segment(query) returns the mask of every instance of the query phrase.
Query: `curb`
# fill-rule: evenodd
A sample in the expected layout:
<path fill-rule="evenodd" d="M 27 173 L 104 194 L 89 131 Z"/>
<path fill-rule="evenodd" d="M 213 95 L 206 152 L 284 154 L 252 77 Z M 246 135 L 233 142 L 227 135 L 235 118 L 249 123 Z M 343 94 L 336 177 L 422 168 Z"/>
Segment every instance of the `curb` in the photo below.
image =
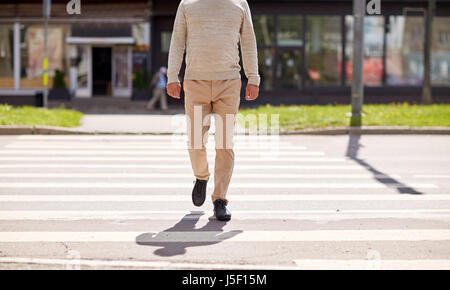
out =
<path fill-rule="evenodd" d="M 410 135 L 414 134 L 427 135 L 450 135 L 450 127 L 416 127 L 394 126 L 387 127 L 377 126 L 363 126 L 363 127 L 348 128 L 350 127 L 334 128 L 309 129 L 281 132 L 278 134 L 283 135 L 347 135 L 352 134 L 361 135 Z M 178 134 L 180 133 L 166 132 L 131 132 L 109 131 L 81 130 L 74 128 L 70 128 L 46 126 L 27 126 L 5 125 L 0 125 L 0 135 L 75 135 L 79 134 L 84 135 L 167 135 Z"/>
<path fill-rule="evenodd" d="M 285 132 L 280 132 L 280 135 L 348 135 L 350 134 L 361 135 L 415 135 L 419 134 L 424 135 L 446 135 L 450 134 L 450 127 L 419 127 L 397 126 L 364 126 L 360 127 L 350 127 L 334 128 L 312 129 L 297 130 L 293 131 Z"/>

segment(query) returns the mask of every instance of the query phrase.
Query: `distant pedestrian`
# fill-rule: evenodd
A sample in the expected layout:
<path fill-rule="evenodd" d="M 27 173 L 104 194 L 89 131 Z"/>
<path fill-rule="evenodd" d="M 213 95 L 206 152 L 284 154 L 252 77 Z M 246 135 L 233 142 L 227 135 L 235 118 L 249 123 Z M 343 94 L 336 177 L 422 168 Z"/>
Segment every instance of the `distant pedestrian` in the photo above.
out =
<path fill-rule="evenodd" d="M 167 82 L 166 74 L 167 70 L 164 66 L 160 68 L 159 72 L 155 73 L 154 77 L 152 79 L 151 84 L 151 88 L 153 88 L 153 95 L 150 101 L 149 101 L 147 105 L 147 109 L 152 110 L 153 110 L 155 103 L 160 99 L 161 109 L 165 111 L 168 109 L 167 102 L 166 88 Z"/>

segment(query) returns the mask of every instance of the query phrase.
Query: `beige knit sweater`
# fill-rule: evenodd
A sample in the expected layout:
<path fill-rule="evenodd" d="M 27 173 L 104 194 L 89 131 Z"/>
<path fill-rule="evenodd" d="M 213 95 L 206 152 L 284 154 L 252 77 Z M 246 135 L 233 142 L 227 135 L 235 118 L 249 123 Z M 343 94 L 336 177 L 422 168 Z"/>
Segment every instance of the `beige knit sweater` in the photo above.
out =
<path fill-rule="evenodd" d="M 186 46 L 186 62 L 185 79 L 198 80 L 220 80 L 240 78 L 239 52 L 238 45 L 240 41 L 244 70 L 250 84 L 259 85 L 260 79 L 258 72 L 257 48 L 250 10 L 246 0 L 182 0 L 179 4 L 174 24 L 169 53 L 168 66 L 168 83 L 179 81 L 178 76 L 183 59 L 184 50 Z"/>

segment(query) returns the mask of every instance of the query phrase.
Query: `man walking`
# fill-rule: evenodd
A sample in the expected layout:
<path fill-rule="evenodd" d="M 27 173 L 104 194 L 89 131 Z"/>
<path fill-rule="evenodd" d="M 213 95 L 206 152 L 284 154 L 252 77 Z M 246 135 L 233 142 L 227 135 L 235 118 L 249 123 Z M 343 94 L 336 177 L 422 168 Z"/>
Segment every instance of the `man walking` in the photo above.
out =
<path fill-rule="evenodd" d="M 160 100 L 161 108 L 164 112 L 168 109 L 167 104 L 166 90 L 165 92 L 167 82 L 165 74 L 166 74 L 167 70 L 165 67 L 161 67 L 158 73 L 156 73 L 152 79 L 151 84 L 151 88 L 153 88 L 152 95 L 153 95 L 152 99 L 148 102 L 147 107 L 147 109 L 152 110 L 153 110 L 155 103 L 159 100 Z"/>
<path fill-rule="evenodd" d="M 207 141 L 211 114 L 214 114 L 216 127 L 215 138 L 216 152 L 214 174 L 214 191 L 212 195 L 215 216 L 219 220 L 230 220 L 231 214 L 227 209 L 228 202 L 226 195 L 231 178 L 234 165 L 234 156 L 232 139 L 236 115 L 239 107 L 241 86 L 238 43 L 240 42 L 244 70 L 248 80 L 245 96 L 246 100 L 255 100 L 258 96 L 260 78 L 258 72 L 257 47 L 250 10 L 246 0 L 182 0 L 179 4 L 174 24 L 169 53 L 168 78 L 167 90 L 169 95 L 175 98 L 180 98 L 181 88 L 178 77 L 182 62 L 184 52 L 186 47 L 186 67 L 184 81 L 185 107 L 188 124 L 188 149 L 192 167 L 196 180 L 192 195 L 193 204 L 200 207 L 205 201 L 207 184 L 210 174 L 208 167 L 205 145 Z"/>

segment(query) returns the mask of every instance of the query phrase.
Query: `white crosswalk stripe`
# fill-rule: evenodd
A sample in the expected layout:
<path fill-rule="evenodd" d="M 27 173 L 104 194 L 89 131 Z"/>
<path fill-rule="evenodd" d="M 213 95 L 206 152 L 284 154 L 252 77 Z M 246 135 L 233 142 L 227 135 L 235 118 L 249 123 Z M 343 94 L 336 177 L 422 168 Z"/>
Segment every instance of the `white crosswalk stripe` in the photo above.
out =
<path fill-rule="evenodd" d="M 242 221 L 254 220 L 258 221 L 265 220 L 281 220 L 285 219 L 294 220 L 335 221 L 338 220 L 361 219 L 372 219 L 383 218 L 387 219 L 398 218 L 420 218 L 429 219 L 450 220 L 450 209 L 424 209 L 410 210 L 406 209 L 390 210 L 347 210 L 338 212 L 335 210 L 247 210 L 243 211 L 233 210 L 233 220 L 244 220 Z M 118 220 L 122 221 L 131 220 L 177 220 L 181 217 L 185 220 L 196 220 L 204 222 L 213 219 L 212 212 L 206 212 L 186 214 L 187 210 L 155 210 L 151 211 L 147 210 L 126 211 L 84 210 L 9 210 L 0 210 L 0 220 L 31 220 L 35 221 L 56 220 Z"/>
<path fill-rule="evenodd" d="M 289 194 L 267 195 L 254 194 L 250 195 L 236 195 L 232 197 L 234 201 L 323 201 L 356 201 L 360 200 L 371 201 L 383 200 L 390 201 L 394 200 L 403 201 L 417 201 L 438 200 L 443 201 L 450 200 L 450 195 L 384 195 L 347 195 L 335 194 L 331 195 L 323 194 L 318 195 L 310 194 Z M 10 195 L 2 194 L 0 197 L 0 202 L 56 202 L 60 201 L 69 202 L 107 201 L 112 202 L 160 202 L 189 201 L 191 196 L 183 195 L 156 195 L 152 194 L 146 195 L 66 195 L 62 194 L 44 195 Z"/>
<path fill-rule="evenodd" d="M 71 164 L 65 163 L 58 163 L 54 164 L 50 163 L 4 163 L 0 164 L 0 168 L 8 168 L 6 169 L 15 168 L 100 168 L 104 169 L 113 168 L 127 169 L 134 168 L 161 169 L 191 169 L 191 164 L 147 164 L 109 163 L 105 164 L 95 163 L 97 164 L 75 163 Z M 364 167 L 353 165 L 299 165 L 285 164 L 281 165 L 277 164 L 260 164 L 256 165 L 242 164 L 237 167 L 236 171 L 249 169 L 268 170 L 273 171 L 274 169 L 279 170 L 309 170 L 318 169 L 323 170 L 327 169 L 338 170 L 358 170 L 363 171 Z M 214 163 L 210 162 L 210 168 L 214 168 Z"/>
<path fill-rule="evenodd" d="M 119 178 L 123 179 L 130 178 L 165 178 L 169 179 L 178 178 L 187 178 L 192 179 L 192 173 L 172 173 L 169 175 L 166 173 L 66 173 L 54 172 L 44 173 L 34 172 L 32 173 L 26 172 L 24 173 L 0 173 L 0 178 L 80 178 Z M 401 178 L 401 176 L 396 174 L 386 175 L 360 174 L 342 174 L 338 173 L 334 174 L 303 174 L 281 173 L 240 173 L 233 177 L 233 179 L 245 179 L 260 178 L 271 179 L 275 178 L 284 179 L 320 179 L 325 178 L 348 179 L 362 179 L 385 178 Z"/>
<path fill-rule="evenodd" d="M 382 251 L 392 246 L 416 248 L 423 253 L 435 246 L 440 247 L 450 246 L 450 195 L 439 192 L 441 183 L 436 182 L 446 178 L 447 174 L 382 173 L 341 155 L 328 156 L 324 149 L 295 144 L 278 137 L 252 138 L 257 146 L 249 147 L 250 141 L 243 136 L 236 136 L 236 165 L 230 188 L 230 208 L 233 214 L 233 220 L 225 225 L 215 221 L 209 200 L 200 208 L 193 207 L 190 193 L 194 179 L 185 145 L 186 135 L 98 136 L 42 136 L 24 135 L 16 138 L 0 147 L 0 248 L 5 256 L 0 258 L 0 263 L 34 263 L 44 265 L 66 265 L 65 256 L 46 258 L 21 257 L 15 249 L 22 244 L 40 249 L 67 243 L 84 254 L 84 245 L 113 248 L 116 243 L 129 245 L 130 254 L 151 249 L 172 249 L 170 244 L 188 248 L 187 256 L 199 263 L 171 263 L 153 254 L 157 261 L 129 261 L 88 257 L 79 263 L 89 267 L 154 268 L 265 269 L 343 269 L 450 269 L 450 260 L 447 255 L 441 259 L 424 259 L 405 255 L 377 261 L 345 256 L 343 249 L 356 247 L 361 251 L 369 246 Z M 316 253 L 333 244 L 337 252 L 328 259 L 313 259 L 301 255 L 301 251 L 289 252 L 289 263 L 262 265 L 247 263 L 242 259 L 240 264 L 203 263 L 209 259 L 201 253 L 235 246 L 256 248 L 269 245 L 269 252 L 275 252 L 281 247 L 292 249 L 316 248 Z M 214 167 L 214 141 L 211 135 L 208 148 L 211 171 Z M 212 173 L 208 193 L 212 191 L 215 177 Z M 249 255 L 258 255 L 248 248 Z"/>
<path fill-rule="evenodd" d="M 0 150 L 0 155 L 22 154 L 23 155 L 63 155 L 67 156 L 74 155 L 83 155 L 87 156 L 94 155 L 114 155 L 118 154 L 123 155 L 181 155 L 185 156 L 188 154 L 185 150 L 181 151 L 171 150 L 157 150 L 135 151 L 121 150 L 120 152 L 116 151 L 106 150 L 100 150 L 80 151 L 70 150 L 53 150 L 49 151 L 43 150 Z M 261 157 L 274 155 L 279 156 L 291 155 L 308 156 L 321 156 L 325 153 L 318 151 L 295 151 L 291 152 L 281 151 L 278 152 L 274 151 L 254 151 L 244 152 L 238 151 L 234 153 L 239 156 L 254 155 L 263 156 Z M 212 151 L 211 153 L 215 155 Z"/>
<path fill-rule="evenodd" d="M 44 157 L 38 157 L 30 156 L 32 157 L 22 156 L 17 157 L 5 156 L 0 156 L 0 161 L 151 161 L 170 161 L 189 162 L 186 159 L 187 155 L 178 157 L 157 157 L 159 156 L 151 157 L 95 157 L 87 156 L 83 156 L 77 157 L 65 157 L 67 156 L 59 157 L 54 156 Z M 321 162 L 319 163 L 328 162 L 343 162 L 347 160 L 344 158 L 310 158 L 288 157 L 282 158 L 275 156 L 269 156 L 257 157 L 243 157 L 239 159 L 239 162 Z M 212 156 L 208 156 L 208 160 L 212 161 L 214 160 Z"/>
<path fill-rule="evenodd" d="M 243 188 L 247 189 L 264 188 L 272 188 L 276 189 L 283 188 L 302 189 L 347 188 L 358 188 L 362 189 L 373 188 L 407 188 L 411 187 L 418 188 L 437 188 L 436 185 L 428 183 L 412 183 L 408 185 L 398 183 L 384 184 L 374 182 L 372 183 L 290 183 L 269 183 L 263 182 L 241 183 L 234 182 L 229 185 L 230 189 L 239 189 Z M 75 182 L 71 183 L 63 182 L 59 182 L 55 183 L 51 182 L 28 182 L 26 183 L 0 182 L 0 190 L 11 188 L 95 188 L 123 188 L 127 189 L 140 188 L 164 188 L 189 189 L 193 186 L 188 183 L 166 183 L 161 183 L 155 182 L 149 183 L 139 182 L 141 183 L 110 182 L 106 183 L 102 182 L 88 183 Z"/>
<path fill-rule="evenodd" d="M 225 233 L 221 231 L 208 231 L 200 232 L 192 231 L 152 233 L 132 232 L 133 231 L 121 232 L 14 232 L 0 232 L 0 241 L 7 242 L 133 242 L 137 240 L 142 243 L 159 242 L 173 243 L 178 242 L 282 242 L 317 241 L 429 241 L 445 241 L 450 240 L 450 230 L 404 230 L 400 231 L 396 230 L 334 230 L 332 231 L 323 230 L 319 231 L 231 231 Z"/>

